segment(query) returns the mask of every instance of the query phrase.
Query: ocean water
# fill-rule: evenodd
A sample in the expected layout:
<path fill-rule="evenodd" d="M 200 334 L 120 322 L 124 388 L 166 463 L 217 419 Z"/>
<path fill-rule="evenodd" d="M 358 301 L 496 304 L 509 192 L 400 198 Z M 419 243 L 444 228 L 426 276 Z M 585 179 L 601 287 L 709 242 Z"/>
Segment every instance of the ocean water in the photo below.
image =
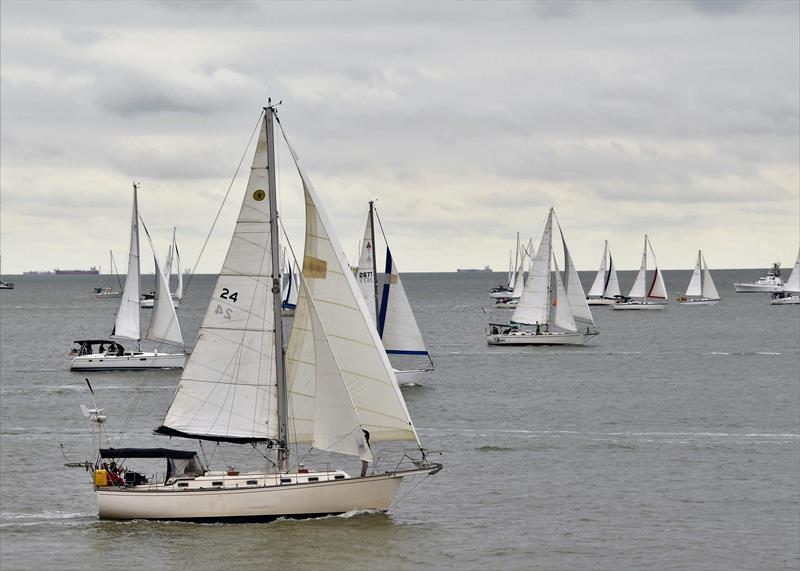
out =
<path fill-rule="evenodd" d="M 418 385 L 402 389 L 425 447 L 440 451 L 445 470 L 432 477 L 403 485 L 398 503 L 386 514 L 359 513 L 313 520 L 237 525 L 99 521 L 89 473 L 62 467 L 65 460 L 93 459 L 97 444 L 80 412 L 80 404 L 92 404 L 82 374 L 68 372 L 68 353 L 72 339 L 107 335 L 118 301 L 91 298 L 97 277 L 13 277 L 18 289 L 0 292 L 0 565 L 2 569 L 174 568 L 213 569 L 297 568 L 364 569 L 766 570 L 799 568 L 800 554 L 800 306 L 770 306 L 766 294 L 733 294 L 732 281 L 759 278 L 763 270 L 715 271 L 714 276 L 723 300 L 717 307 L 671 306 L 664 312 L 615 312 L 606 307 L 593 308 L 601 334 L 583 348 L 535 348 L 487 347 L 484 336 L 488 288 L 500 274 L 409 274 L 403 280 L 437 368 Z M 151 373 L 96 373 L 89 375 L 112 432 L 119 431 L 131 411 L 124 445 L 193 447 L 197 444 L 149 435 L 160 422 L 179 378 L 177 370 Z M 211 276 L 196 276 L 178 313 L 186 340 L 194 340 L 214 281 Z M 215 468 L 248 467 L 245 447 L 204 445 Z M 689 272 L 664 272 L 669 291 L 678 292 L 688 284 Z M 622 289 L 629 287 L 634 273 L 622 272 Z"/>

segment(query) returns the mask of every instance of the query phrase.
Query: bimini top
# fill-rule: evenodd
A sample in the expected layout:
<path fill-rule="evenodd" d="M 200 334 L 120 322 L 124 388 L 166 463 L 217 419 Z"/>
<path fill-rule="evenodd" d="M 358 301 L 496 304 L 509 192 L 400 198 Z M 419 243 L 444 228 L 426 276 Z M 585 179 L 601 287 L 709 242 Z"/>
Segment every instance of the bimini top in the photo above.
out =
<path fill-rule="evenodd" d="M 97 339 L 99 340 L 91 339 L 86 340 L 74 340 L 73 343 L 86 344 L 108 344 L 110 343 L 120 345 L 115 341 L 107 339 Z"/>
<path fill-rule="evenodd" d="M 181 450 L 161 448 L 110 448 L 104 449 L 100 448 L 100 456 L 103 458 L 157 458 L 180 459 L 190 459 L 196 456 L 198 452 Z"/>

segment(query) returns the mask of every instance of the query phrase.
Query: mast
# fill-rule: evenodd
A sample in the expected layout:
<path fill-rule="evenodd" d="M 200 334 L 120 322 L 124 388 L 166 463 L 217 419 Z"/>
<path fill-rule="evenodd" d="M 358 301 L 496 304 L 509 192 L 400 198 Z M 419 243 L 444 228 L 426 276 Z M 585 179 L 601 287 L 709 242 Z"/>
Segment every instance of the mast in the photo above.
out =
<path fill-rule="evenodd" d="M 141 284 L 141 266 L 139 248 L 139 223 L 138 200 L 138 189 L 139 183 L 133 182 L 134 198 L 134 202 L 133 207 L 134 211 L 133 224 L 133 235 L 135 236 L 136 252 L 136 277 L 137 281 L 136 294 L 138 300 Z M 139 321 L 141 314 L 141 307 L 140 304 L 137 308 L 137 336 L 136 340 L 137 344 L 137 349 L 141 350 L 141 335 Z"/>
<path fill-rule="evenodd" d="M 377 251 L 375 237 L 374 210 L 374 201 L 369 201 L 369 220 L 371 236 L 372 250 L 372 259 L 373 281 L 375 312 L 376 319 L 380 315 L 377 273 Z"/>
<path fill-rule="evenodd" d="M 647 249 L 649 241 L 648 242 L 648 237 L 645 233 L 644 247 L 643 256 L 643 262 L 645 282 L 645 287 L 642 300 L 646 303 L 648 295 L 647 276 Z"/>
<path fill-rule="evenodd" d="M 269 190 L 268 195 L 269 203 L 271 243 L 272 281 L 273 306 L 275 330 L 276 378 L 278 405 L 278 469 L 282 471 L 288 471 L 288 396 L 285 367 L 283 341 L 281 273 L 280 264 L 279 231 L 276 192 L 274 121 L 275 109 L 271 104 L 271 97 L 268 101 L 268 106 L 264 108 L 267 143 L 267 170 Z"/>

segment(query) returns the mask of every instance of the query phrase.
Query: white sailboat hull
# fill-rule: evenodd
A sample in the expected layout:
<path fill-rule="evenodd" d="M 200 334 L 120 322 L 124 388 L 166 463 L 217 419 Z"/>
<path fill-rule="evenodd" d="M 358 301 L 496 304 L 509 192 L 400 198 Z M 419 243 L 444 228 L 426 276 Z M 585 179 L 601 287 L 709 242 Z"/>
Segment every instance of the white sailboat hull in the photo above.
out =
<path fill-rule="evenodd" d="M 226 485 L 217 489 L 205 488 L 188 487 L 180 490 L 173 485 L 145 485 L 117 488 L 104 487 L 96 489 L 100 519 L 128 520 L 135 519 L 178 520 L 203 522 L 226 521 L 270 521 L 281 517 L 302 518 L 339 514 L 357 510 L 389 510 L 404 476 L 429 474 L 439 470 L 435 468 L 401 471 L 388 474 L 314 482 L 247 486 L 247 475 L 240 476 L 241 485 L 230 487 Z M 254 475 L 252 481 L 263 482 L 264 474 Z"/>
<path fill-rule="evenodd" d="M 615 304 L 612 306 L 614 310 L 663 310 L 667 308 L 667 302 L 661 302 L 659 303 L 651 302 L 631 301 L 633 302 L 622 302 Z"/>
<path fill-rule="evenodd" d="M 506 290 L 508 291 L 497 291 L 491 292 L 490 291 L 489 296 L 494 299 L 505 299 L 509 298 L 512 292 L 511 290 Z"/>
<path fill-rule="evenodd" d="M 677 303 L 683 305 L 715 305 L 719 303 L 720 299 L 696 298 L 697 299 L 692 299 L 678 300 Z"/>
<path fill-rule="evenodd" d="M 419 384 L 422 380 L 426 372 L 430 371 L 432 369 L 421 369 L 401 370 L 393 369 L 394 373 L 399 385 L 410 385 Z"/>
<path fill-rule="evenodd" d="M 515 309 L 518 305 L 518 299 L 514 299 L 506 301 L 499 301 L 495 303 L 494 308 L 497 309 Z"/>
<path fill-rule="evenodd" d="M 535 332 L 523 331 L 519 331 L 511 333 L 499 333 L 487 335 L 487 345 L 584 345 L 598 333 L 587 333 L 553 332 L 535 334 Z"/>
<path fill-rule="evenodd" d="M 600 298 L 587 298 L 587 302 L 589 306 L 603 306 L 614 305 L 618 303 L 618 301 L 614 299 Z"/>
<path fill-rule="evenodd" d="M 70 370 L 78 371 L 93 370 L 97 371 L 106 370 L 127 370 L 150 369 L 183 368 L 186 360 L 186 355 L 182 353 L 178 354 L 172 354 L 153 352 L 137 352 L 133 353 L 127 353 L 121 356 L 113 355 L 107 355 L 102 353 L 77 356 L 72 361 Z"/>
<path fill-rule="evenodd" d="M 733 284 L 737 293 L 752 293 L 763 292 L 767 293 L 774 292 L 781 292 L 783 287 L 781 282 L 775 283 L 760 284 L 758 283 L 742 283 L 738 282 Z"/>
<path fill-rule="evenodd" d="M 143 309 L 154 309 L 154 299 L 145 299 L 140 301 L 140 307 Z M 171 301 L 174 308 L 179 308 L 181 301 L 173 298 Z"/>
<path fill-rule="evenodd" d="M 93 297 L 97 299 L 116 299 L 121 298 L 123 292 L 101 292 L 99 293 L 93 293 Z"/>
<path fill-rule="evenodd" d="M 800 304 L 800 295 L 793 295 L 793 296 L 781 298 L 774 299 L 770 301 L 770 305 L 795 305 Z"/>

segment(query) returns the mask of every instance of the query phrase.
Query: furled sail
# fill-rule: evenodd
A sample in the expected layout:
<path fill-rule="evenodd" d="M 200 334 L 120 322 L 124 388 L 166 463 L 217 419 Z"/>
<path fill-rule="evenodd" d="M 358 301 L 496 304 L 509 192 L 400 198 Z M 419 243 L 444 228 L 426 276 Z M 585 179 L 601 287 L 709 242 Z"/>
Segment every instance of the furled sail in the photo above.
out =
<path fill-rule="evenodd" d="M 372 461 L 372 456 L 353 402 L 342 374 L 342 367 L 337 361 L 330 342 L 304 280 L 300 280 L 300 292 L 286 355 L 288 392 L 289 440 L 296 443 L 309 443 L 316 449 L 358 456 L 363 460 Z"/>
<path fill-rule="evenodd" d="M 603 297 L 605 291 L 607 267 L 608 243 L 606 240 L 600 266 L 590 289 L 587 295 L 591 298 L 598 298 Z"/>
<path fill-rule="evenodd" d="M 701 253 L 698 251 L 697 261 L 693 273 L 686 291 L 686 296 L 698 296 L 702 295 L 702 288 L 701 281 L 702 283 L 701 272 Z"/>
<path fill-rule="evenodd" d="M 269 202 L 268 166 L 266 123 L 263 119 L 248 182 L 227 254 L 218 278 L 194 348 L 188 359 L 176 392 L 159 433 L 214 440 L 244 442 L 279 438 L 276 377 L 275 330 L 272 287 L 273 277 L 279 278 L 279 268 L 272 268 Z"/>
<path fill-rule="evenodd" d="M 550 299 L 550 290 L 551 268 L 550 264 L 552 248 L 552 230 L 553 208 L 550 209 L 538 250 L 535 256 L 531 271 L 518 304 L 511 318 L 511 322 L 520 324 L 531 325 L 549 323 Z"/>
<path fill-rule="evenodd" d="M 359 261 L 356 273 L 358 284 L 373 323 L 377 323 L 376 309 L 375 305 L 376 285 L 376 276 L 374 275 L 375 263 L 374 257 L 375 253 L 374 246 L 372 238 L 373 234 L 372 217 L 368 215 L 361 250 Z"/>
<path fill-rule="evenodd" d="M 702 289 L 702 297 L 716 300 L 720 299 L 719 294 L 714 283 L 709 269 L 703 255 L 702 257 L 702 262 L 704 267 L 704 271 Z"/>
<path fill-rule="evenodd" d="M 800 293 L 800 250 L 798 256 L 794 265 L 792 272 L 787 280 L 783 286 L 783 291 L 791 293 Z"/>
<path fill-rule="evenodd" d="M 557 261 L 553 258 L 555 272 L 556 292 L 556 304 L 554 322 L 555 326 L 566 331 L 573 332 L 577 332 L 577 328 L 571 306 L 567 298 L 568 295 L 561 277 Z"/>
<path fill-rule="evenodd" d="M 362 426 L 370 433 L 371 442 L 394 440 L 411 440 L 419 442 L 395 376 L 375 327 L 369 320 L 368 311 L 358 284 L 310 181 L 301 165 L 298 156 L 286 140 L 303 183 L 306 207 L 306 226 L 305 247 L 302 273 L 322 324 L 327 334 L 334 357 L 342 366 L 342 376 L 353 401 Z"/>
<path fill-rule="evenodd" d="M 138 185 L 134 184 L 132 219 L 127 273 L 126 280 L 119 309 L 112 334 L 115 337 L 137 340 L 141 339 L 140 324 L 140 282 L 139 236 L 138 215 Z"/>
<path fill-rule="evenodd" d="M 403 286 L 396 264 L 391 252 L 387 246 L 386 253 L 386 276 L 387 280 L 382 289 L 380 304 L 380 313 L 378 323 L 378 331 L 387 354 L 429 356 L 426 347 Z"/>
<path fill-rule="evenodd" d="M 172 302 L 167 280 L 158 260 L 153 243 L 146 226 L 142 223 L 144 230 L 152 251 L 154 259 L 156 282 L 155 298 L 150 322 L 146 338 L 152 341 L 161 342 L 182 346 L 184 343 L 175 309 Z"/>

